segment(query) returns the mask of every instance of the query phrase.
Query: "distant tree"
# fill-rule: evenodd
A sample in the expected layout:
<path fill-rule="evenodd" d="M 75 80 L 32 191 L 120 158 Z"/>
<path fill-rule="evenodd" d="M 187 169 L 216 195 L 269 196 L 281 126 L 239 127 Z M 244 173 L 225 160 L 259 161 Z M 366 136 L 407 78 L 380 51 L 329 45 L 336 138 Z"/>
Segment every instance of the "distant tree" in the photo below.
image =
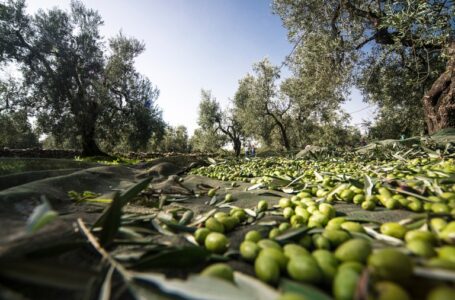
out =
<path fill-rule="evenodd" d="M 365 122 L 364 126 L 367 130 L 368 137 L 375 140 L 390 139 L 398 139 L 402 136 L 408 137 L 417 136 L 423 134 L 425 128 L 423 119 L 414 117 L 419 114 L 414 111 L 409 111 L 409 107 L 404 107 L 394 106 L 390 111 L 388 107 L 383 107 L 373 122 Z M 420 113 L 421 107 L 416 107 Z"/>
<path fill-rule="evenodd" d="M 201 128 L 199 128 L 194 131 L 194 133 L 190 139 L 189 142 L 192 152 L 214 153 L 218 153 L 223 146 L 224 146 L 227 141 L 226 136 L 225 136 L 214 130 L 204 130 Z"/>
<path fill-rule="evenodd" d="M 273 143 L 273 132 L 275 125 L 270 119 L 266 117 L 255 103 L 254 99 L 255 95 L 255 76 L 248 74 L 239 80 L 238 87 L 233 99 L 233 113 L 241 124 L 246 136 L 255 139 L 260 140 L 262 144 L 269 146 Z M 254 118 L 250 117 L 254 115 Z"/>
<path fill-rule="evenodd" d="M 277 88 L 276 83 L 280 76 L 279 68 L 272 65 L 268 59 L 264 59 L 253 65 L 254 75 L 248 74 L 239 81 L 239 87 L 234 98 L 234 106 L 235 114 L 239 116 L 240 123 L 245 124 L 245 129 L 249 134 L 261 138 L 267 144 L 271 144 L 270 137 L 271 139 L 272 130 L 276 128 L 279 134 L 282 146 L 288 150 L 292 147 L 289 139 L 290 111 L 292 104 L 289 100 L 282 95 Z"/>
<path fill-rule="evenodd" d="M 97 122 L 99 135 L 103 137 L 102 140 L 104 145 L 109 149 L 115 148 L 119 141 L 123 141 L 124 146 L 127 151 L 131 151 L 146 150 L 147 144 L 153 133 L 158 139 L 163 135 L 166 126 L 162 118 L 162 111 L 156 106 L 155 102 L 159 95 L 159 90 L 153 86 L 149 79 L 138 73 L 134 68 L 135 58 L 146 49 L 143 44 L 133 38 L 128 38 L 121 34 L 116 37 L 111 39 L 109 42 L 111 53 L 107 60 L 104 77 L 106 81 L 104 98 L 102 102 L 104 109 Z"/>
<path fill-rule="evenodd" d="M 47 134 L 41 142 L 41 145 L 43 149 L 58 150 L 72 150 L 79 149 L 80 144 L 80 140 L 75 136 L 69 136 L 66 138 L 57 138 L 51 134 Z"/>
<path fill-rule="evenodd" d="M 406 107 L 414 113 L 414 118 L 424 118 L 427 130 L 431 133 L 444 127 L 455 127 L 455 23 L 454 2 L 450 0 L 418 1 L 414 0 L 368 0 L 364 1 L 350 0 L 308 1 L 294 0 L 274 0 L 273 9 L 282 19 L 291 41 L 298 44 L 295 55 L 299 57 L 307 57 L 312 60 L 312 65 L 319 66 L 313 73 L 316 83 L 321 79 L 329 84 L 335 83 L 338 87 L 349 87 L 355 84 L 361 89 L 366 100 L 377 104 L 387 112 L 392 111 L 393 106 Z M 324 85 L 316 84 L 314 89 L 319 90 Z M 403 125 L 412 117 L 407 115 Z M 298 52 L 299 48 L 305 48 L 304 52 Z M 415 109 L 420 105 L 420 110 Z"/>
<path fill-rule="evenodd" d="M 18 81 L 11 77 L 0 81 L 0 148 L 4 147 L 13 148 L 27 148 L 38 147 L 40 146 L 37 133 L 33 130 L 28 119 L 28 113 L 26 109 L 20 107 L 19 103 L 26 97 L 26 94 L 20 85 Z"/>
<path fill-rule="evenodd" d="M 199 105 L 199 118 L 198 123 L 202 130 L 207 131 L 205 132 L 221 133 L 226 136 L 232 144 L 236 156 L 239 156 L 241 152 L 242 142 L 243 137 L 244 137 L 242 125 L 236 117 L 233 110 L 229 109 L 222 111 L 217 101 L 212 95 L 210 91 L 202 90 L 201 93 L 201 101 Z"/>
<path fill-rule="evenodd" d="M 154 104 L 159 92 L 153 87 L 148 79 L 140 75 L 134 68 L 134 60 L 144 49 L 144 45 L 136 40 L 127 38 L 121 35 L 111 40 L 109 52 L 105 52 L 105 45 L 98 29 L 103 23 L 100 15 L 95 11 L 87 8 L 79 1 L 72 1 L 70 12 L 56 8 L 46 11 L 41 10 L 32 16 L 25 14 L 25 0 L 8 0 L 0 4 L 0 62 L 14 62 L 19 64 L 28 93 L 28 104 L 33 107 L 38 118 L 38 124 L 44 132 L 51 133 L 57 140 L 73 134 L 79 136 L 83 155 L 104 155 L 96 141 L 104 138 L 108 145 L 126 138 L 134 149 L 144 147 L 154 128 L 160 129 L 163 124 L 160 112 Z"/>
<path fill-rule="evenodd" d="M 157 139 L 152 139 L 149 144 L 149 148 L 151 151 L 168 152 L 178 152 L 182 153 L 189 152 L 190 150 L 188 135 L 186 126 L 181 125 L 180 126 L 174 127 L 169 126 L 165 128 L 164 134 L 161 138 Z"/>
<path fill-rule="evenodd" d="M 309 144 L 328 146 L 329 143 L 340 147 L 344 142 L 340 135 L 348 125 L 350 117 L 342 111 L 340 105 L 344 100 L 343 93 L 335 89 L 331 89 L 327 87 L 316 89 L 311 85 L 311 81 L 315 79 L 310 77 L 307 70 L 299 70 L 295 74 L 295 75 L 282 81 L 280 88 L 281 97 L 286 99 L 291 105 L 288 115 L 293 117 L 287 119 L 290 139 L 293 147 L 302 148 Z M 326 84 L 330 86 L 331 82 Z M 336 139 L 340 136 L 340 140 Z"/>
<path fill-rule="evenodd" d="M 38 147 L 40 146 L 37 135 L 35 133 L 32 129 L 30 124 L 28 120 L 26 111 L 22 110 L 21 111 L 5 113 L 4 112 L 0 113 L 0 128 L 3 128 L 0 131 L 0 148 L 6 147 L 15 149 L 28 148 Z"/>

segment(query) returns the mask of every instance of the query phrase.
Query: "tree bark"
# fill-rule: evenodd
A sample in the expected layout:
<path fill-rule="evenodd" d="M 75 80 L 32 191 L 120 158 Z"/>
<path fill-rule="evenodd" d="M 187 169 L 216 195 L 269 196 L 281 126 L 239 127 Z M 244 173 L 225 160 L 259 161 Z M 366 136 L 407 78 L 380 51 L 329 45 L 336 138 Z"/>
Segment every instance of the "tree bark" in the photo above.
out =
<path fill-rule="evenodd" d="M 281 137 L 282 139 L 283 145 L 288 152 L 289 150 L 290 152 L 291 148 L 289 140 L 287 133 L 287 131 L 284 125 L 274 114 L 269 112 L 269 114 L 274 120 L 276 124 L 279 128 Z"/>
<path fill-rule="evenodd" d="M 238 158 L 239 157 L 241 153 L 241 142 L 239 138 L 237 138 L 233 140 L 233 143 L 235 154 Z"/>
<path fill-rule="evenodd" d="M 81 135 L 82 149 L 82 155 L 83 157 L 94 156 L 108 156 L 108 154 L 104 153 L 98 146 L 95 140 L 95 128 L 94 124 L 86 124 L 83 129 L 83 131 Z"/>
<path fill-rule="evenodd" d="M 280 122 L 277 123 L 280 129 L 281 134 L 283 142 L 283 144 L 286 150 L 289 151 L 291 150 L 291 148 L 288 136 L 287 135 L 286 129 L 284 125 Z"/>
<path fill-rule="evenodd" d="M 79 121 L 79 130 L 81 135 L 82 151 L 82 157 L 95 156 L 110 156 L 99 148 L 95 140 L 95 136 L 96 122 L 98 117 L 97 108 L 97 103 L 93 102 L 88 105 L 87 111 L 81 113 Z"/>
<path fill-rule="evenodd" d="M 278 118 L 275 114 L 271 112 L 266 104 L 265 108 L 266 112 L 266 115 L 269 115 L 274 120 L 275 124 L 279 127 L 280 133 L 282 139 L 283 145 L 288 152 L 291 148 L 289 140 L 285 126 Z"/>
<path fill-rule="evenodd" d="M 82 155 L 83 157 L 94 156 L 109 156 L 101 150 L 96 143 L 94 138 L 94 134 L 87 134 L 82 136 Z"/>
<path fill-rule="evenodd" d="M 448 50 L 449 59 L 447 63 L 446 69 L 433 84 L 429 91 L 423 96 L 423 104 L 428 133 L 431 134 L 445 128 L 455 127 L 455 41 L 452 41 Z"/>

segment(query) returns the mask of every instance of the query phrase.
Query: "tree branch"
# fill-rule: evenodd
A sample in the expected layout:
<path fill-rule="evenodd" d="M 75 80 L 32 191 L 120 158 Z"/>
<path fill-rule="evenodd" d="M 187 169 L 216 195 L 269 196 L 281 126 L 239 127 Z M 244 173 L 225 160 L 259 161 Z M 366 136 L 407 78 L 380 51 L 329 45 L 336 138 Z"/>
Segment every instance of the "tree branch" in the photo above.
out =
<path fill-rule="evenodd" d="M 21 45 L 30 51 L 30 54 L 34 54 L 43 64 L 46 69 L 46 70 L 51 76 L 55 78 L 55 73 L 50 66 L 48 62 L 42 55 L 42 54 L 36 51 L 35 50 L 31 45 L 26 42 L 24 38 L 20 33 L 19 31 L 15 31 L 15 34 L 21 44 Z"/>
<path fill-rule="evenodd" d="M 347 0 L 341 0 L 340 6 L 341 5 L 343 5 L 348 11 L 357 16 L 358 16 L 369 19 L 373 24 L 375 27 L 379 27 L 380 18 L 378 15 L 373 12 L 364 10 L 361 9 L 352 4 L 351 1 Z"/>
<path fill-rule="evenodd" d="M 375 39 L 375 35 L 374 35 L 370 37 L 361 42 L 361 43 L 354 48 L 357 50 L 358 50 L 362 48 L 364 47 L 362 46 L 364 46 L 371 41 Z"/>

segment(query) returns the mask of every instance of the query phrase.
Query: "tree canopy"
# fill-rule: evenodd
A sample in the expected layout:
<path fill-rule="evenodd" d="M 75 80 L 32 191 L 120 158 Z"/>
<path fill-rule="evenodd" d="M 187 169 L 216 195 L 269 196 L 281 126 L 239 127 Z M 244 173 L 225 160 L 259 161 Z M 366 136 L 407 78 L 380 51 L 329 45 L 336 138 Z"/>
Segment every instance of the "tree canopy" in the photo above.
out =
<path fill-rule="evenodd" d="M 427 129 L 433 131 L 435 121 L 430 121 L 430 106 L 422 105 L 422 98 L 443 71 L 449 56 L 448 51 L 455 34 L 455 18 L 453 1 L 447 0 L 424 1 L 402 0 L 397 1 L 375 0 L 366 1 L 346 0 L 317 1 L 275 0 L 272 8 L 281 18 L 288 31 L 290 40 L 297 44 L 297 50 L 291 60 L 305 66 L 305 70 L 314 65 L 315 89 L 319 90 L 323 87 L 318 79 L 330 85 L 332 90 L 341 89 L 355 85 L 361 90 L 367 102 L 377 104 L 382 112 L 378 118 L 384 117 L 386 111 L 396 110 L 401 112 L 401 130 L 416 133 L 422 128 L 424 117 L 427 124 Z M 306 58 L 308 63 L 304 65 L 298 61 Z"/>
<path fill-rule="evenodd" d="M 144 148 L 153 131 L 162 129 L 164 125 L 160 110 L 156 107 L 155 102 L 159 94 L 158 89 L 152 85 L 150 81 L 135 70 L 134 60 L 145 48 L 143 44 L 134 38 L 129 38 L 120 33 L 117 37 L 110 39 L 108 50 L 99 29 L 103 22 L 97 11 L 87 8 L 79 1 L 72 1 L 69 12 L 54 8 L 48 11 L 40 10 L 34 15 L 26 15 L 24 0 L 9 0 L 0 5 L 0 63 L 12 62 L 18 65 L 23 78 L 22 89 L 27 90 L 27 95 L 21 101 L 20 106 L 32 108 L 34 113 L 43 132 L 52 134 L 58 141 L 70 136 L 77 136 L 84 155 L 98 155 L 103 154 L 96 141 L 103 143 L 106 149 L 112 149 L 114 144 L 125 138 L 132 149 Z"/>
<path fill-rule="evenodd" d="M 221 109 L 220 105 L 210 91 L 202 89 L 201 92 L 201 100 L 199 106 L 199 112 L 198 123 L 202 130 L 214 139 L 218 133 L 222 135 L 231 142 L 236 156 L 240 155 L 242 145 L 242 141 L 244 138 L 244 134 L 243 125 L 236 114 L 235 110 L 227 108 L 224 110 Z"/>

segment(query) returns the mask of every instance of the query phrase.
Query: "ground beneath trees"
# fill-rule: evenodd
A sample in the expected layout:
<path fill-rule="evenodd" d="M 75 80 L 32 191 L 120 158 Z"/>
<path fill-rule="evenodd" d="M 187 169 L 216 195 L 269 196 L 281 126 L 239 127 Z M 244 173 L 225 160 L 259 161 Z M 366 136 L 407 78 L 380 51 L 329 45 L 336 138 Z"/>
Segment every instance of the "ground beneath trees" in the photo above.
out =
<path fill-rule="evenodd" d="M 173 158 L 163 158 L 135 165 L 113 165 L 109 166 L 93 163 L 69 160 L 29 159 L 0 159 L 1 172 L 0 177 L 0 262 L 22 262 L 36 266 L 31 272 L 45 272 L 42 266 L 56 264 L 65 272 L 75 269 L 97 275 L 94 283 L 85 287 L 57 288 L 59 284 L 55 285 L 44 283 L 51 288 L 44 290 L 40 288 L 43 284 L 26 277 L 8 275 L 0 278 L 1 295 L 18 291 L 26 298 L 41 299 L 81 299 L 85 295 L 88 299 L 97 298 L 98 292 L 93 286 L 100 286 L 100 271 L 107 269 L 100 261 L 100 257 L 86 241 L 84 247 L 62 254 L 58 250 L 54 256 L 54 246 L 60 247 L 66 243 L 71 246 L 71 242 L 85 240 L 83 234 L 76 224 L 77 220 L 81 218 L 88 227 L 96 221 L 108 205 L 83 201 L 77 202 L 68 195 L 69 190 L 81 194 L 85 191 L 95 192 L 100 199 L 112 198 L 114 191 L 125 191 L 148 175 L 154 176 L 146 194 L 123 207 L 123 214 L 137 218 L 157 215 L 161 212 L 184 208 L 193 211 L 195 220 L 213 210 L 228 212 L 231 208 L 220 204 L 226 193 L 231 193 L 234 200 L 227 205 L 251 209 L 255 208 L 259 200 L 266 200 L 271 208 L 276 205 L 281 197 L 289 197 L 286 193 L 264 189 L 247 190 L 252 184 L 239 181 L 234 188 L 230 181 L 221 181 L 197 175 L 188 175 L 185 171 L 191 165 L 208 163 L 195 157 Z M 403 210 L 390 211 L 380 208 L 372 212 L 363 210 L 357 205 L 339 202 L 334 204 L 337 211 L 348 216 L 377 222 L 396 221 L 415 215 L 411 212 Z M 34 233 L 27 232 L 27 220 L 37 206 L 41 204 L 43 195 L 48 199 L 51 206 L 60 215 L 57 219 Z M 272 211 L 260 219 L 238 227 L 227 235 L 230 241 L 229 250 L 236 254 L 245 233 L 252 229 L 261 229 L 265 225 L 284 220 L 282 216 Z M 188 232 L 170 233 L 165 229 L 161 233 L 154 231 L 150 244 L 178 247 L 194 246 L 188 238 Z M 203 262 L 190 267 L 167 267 L 162 265 L 152 266 L 146 269 L 182 279 L 190 273 L 199 272 L 207 263 Z M 238 259 L 228 259 L 227 263 L 236 270 L 249 275 L 254 275 L 253 266 Z M 119 279 L 115 278 L 113 289 L 121 299 L 129 299 L 121 285 Z M 206 195 L 209 188 L 218 188 L 215 199 Z M 131 248 L 132 254 L 138 248 Z"/>

